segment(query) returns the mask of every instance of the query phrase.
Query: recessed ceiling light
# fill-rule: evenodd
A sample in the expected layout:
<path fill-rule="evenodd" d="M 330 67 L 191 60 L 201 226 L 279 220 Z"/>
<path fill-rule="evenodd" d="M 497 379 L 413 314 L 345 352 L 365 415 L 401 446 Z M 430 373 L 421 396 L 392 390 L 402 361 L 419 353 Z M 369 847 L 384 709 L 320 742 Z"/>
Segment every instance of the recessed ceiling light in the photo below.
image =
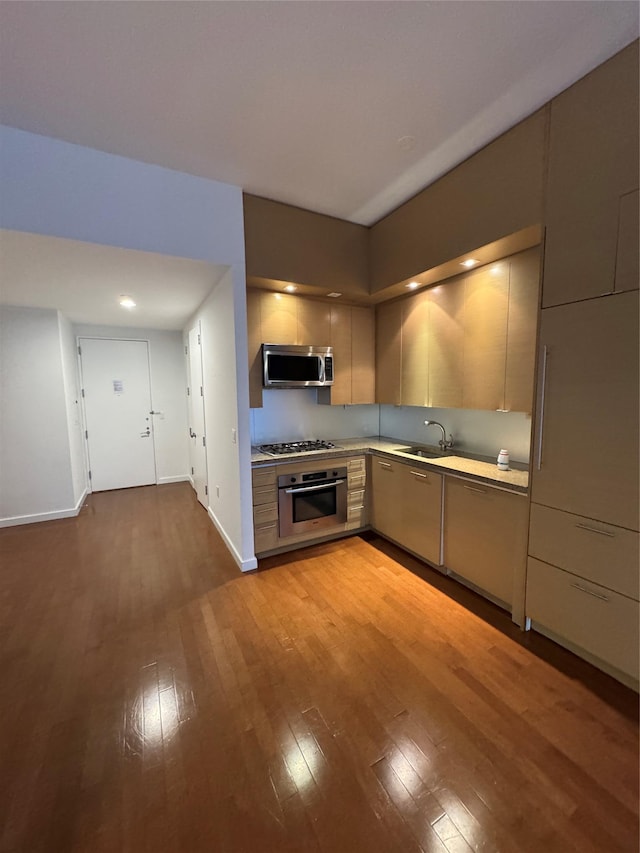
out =
<path fill-rule="evenodd" d="M 119 299 L 119 304 L 123 307 L 128 309 L 132 309 L 136 307 L 136 303 L 131 296 L 121 295 Z"/>
<path fill-rule="evenodd" d="M 336 292 L 331 292 L 327 294 L 328 297 L 335 298 L 342 296 L 342 293 Z"/>
<path fill-rule="evenodd" d="M 470 268 L 478 264 L 479 262 L 478 260 L 471 258 L 461 262 L 461 265 L 467 268 Z"/>
<path fill-rule="evenodd" d="M 413 281 L 405 285 L 408 289 L 412 289 L 413 290 L 419 287 L 420 283 L 416 281 Z"/>
<path fill-rule="evenodd" d="M 297 289 L 296 285 L 290 284 L 284 288 L 286 291 L 291 293 L 296 291 Z"/>

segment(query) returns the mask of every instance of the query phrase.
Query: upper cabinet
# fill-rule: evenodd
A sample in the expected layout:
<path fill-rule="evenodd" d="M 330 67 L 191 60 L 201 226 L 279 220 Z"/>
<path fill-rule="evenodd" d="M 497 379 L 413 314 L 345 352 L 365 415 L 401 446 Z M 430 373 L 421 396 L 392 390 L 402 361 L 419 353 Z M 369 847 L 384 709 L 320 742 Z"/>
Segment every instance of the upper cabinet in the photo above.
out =
<path fill-rule="evenodd" d="M 318 389 L 319 402 L 334 404 L 373 403 L 375 390 L 375 371 L 374 314 L 373 308 L 336 304 L 300 296 L 247 288 L 247 303 L 250 391 L 250 407 L 257 408 L 262 407 L 262 343 L 332 346 L 334 350 L 335 377 L 334 386 Z"/>
<path fill-rule="evenodd" d="M 355 298 L 367 298 L 369 293 L 368 250 L 368 229 L 363 226 L 248 194 L 243 195 L 245 237 L 246 271 L 249 284 L 270 281 L 284 281 L 318 288 L 318 295 L 325 295 L 329 292 L 336 291 Z"/>
<path fill-rule="evenodd" d="M 377 402 L 399 405 L 532 412 L 539 293 L 540 249 L 534 248 L 416 294 L 377 307 L 376 363 Z"/>
<path fill-rule="evenodd" d="M 553 100 L 551 107 L 546 215 L 546 235 L 543 307 L 551 306 L 638 287 L 637 267 L 638 259 L 638 178 L 638 45 L 636 41 Z"/>

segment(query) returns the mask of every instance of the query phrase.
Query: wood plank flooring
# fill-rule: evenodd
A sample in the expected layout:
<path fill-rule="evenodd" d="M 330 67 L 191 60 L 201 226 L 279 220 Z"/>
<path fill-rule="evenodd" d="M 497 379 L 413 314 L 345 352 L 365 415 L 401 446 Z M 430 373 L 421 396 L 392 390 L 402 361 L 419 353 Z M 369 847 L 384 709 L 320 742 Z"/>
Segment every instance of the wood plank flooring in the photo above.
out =
<path fill-rule="evenodd" d="M 125 851 L 241 853 L 432 853 L 538 853 L 635 853 L 638 849 L 638 696 L 543 638 L 522 634 L 503 612 L 374 536 L 349 538 L 262 561 L 258 572 L 242 576 L 186 483 L 93 495 L 78 518 L 1 530 L 0 851 Z"/>

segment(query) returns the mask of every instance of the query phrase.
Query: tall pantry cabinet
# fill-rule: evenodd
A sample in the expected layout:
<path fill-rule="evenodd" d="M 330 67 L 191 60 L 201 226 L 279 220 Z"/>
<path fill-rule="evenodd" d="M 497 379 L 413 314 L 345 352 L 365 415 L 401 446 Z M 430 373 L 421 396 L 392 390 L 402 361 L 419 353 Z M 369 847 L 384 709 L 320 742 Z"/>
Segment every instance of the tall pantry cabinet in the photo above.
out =
<path fill-rule="evenodd" d="M 534 626 L 633 686 L 638 686 L 639 608 L 638 517 L 638 425 L 639 417 L 637 230 L 638 154 L 638 45 L 637 41 L 551 102 L 547 203 L 547 228 L 539 350 L 537 422 L 534 433 L 526 613 Z"/>

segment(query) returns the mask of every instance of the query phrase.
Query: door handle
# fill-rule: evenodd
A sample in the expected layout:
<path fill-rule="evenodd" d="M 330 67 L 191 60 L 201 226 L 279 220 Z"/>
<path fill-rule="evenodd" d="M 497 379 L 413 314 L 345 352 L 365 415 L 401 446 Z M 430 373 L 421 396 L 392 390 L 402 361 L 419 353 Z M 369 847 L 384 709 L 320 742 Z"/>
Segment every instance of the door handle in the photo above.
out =
<path fill-rule="evenodd" d="M 150 429 L 148 426 L 146 430 L 147 431 L 140 433 L 140 437 L 149 437 L 150 435 Z"/>
<path fill-rule="evenodd" d="M 548 347 L 545 345 L 543 349 L 540 384 L 541 386 L 538 425 L 537 456 L 536 466 L 537 470 L 541 470 L 543 462 L 542 458 L 543 452 L 543 439 L 547 385 L 547 376 L 549 352 Z"/>
<path fill-rule="evenodd" d="M 189 430 L 190 438 L 194 438 L 196 437 L 196 433 L 189 427 Z"/>

